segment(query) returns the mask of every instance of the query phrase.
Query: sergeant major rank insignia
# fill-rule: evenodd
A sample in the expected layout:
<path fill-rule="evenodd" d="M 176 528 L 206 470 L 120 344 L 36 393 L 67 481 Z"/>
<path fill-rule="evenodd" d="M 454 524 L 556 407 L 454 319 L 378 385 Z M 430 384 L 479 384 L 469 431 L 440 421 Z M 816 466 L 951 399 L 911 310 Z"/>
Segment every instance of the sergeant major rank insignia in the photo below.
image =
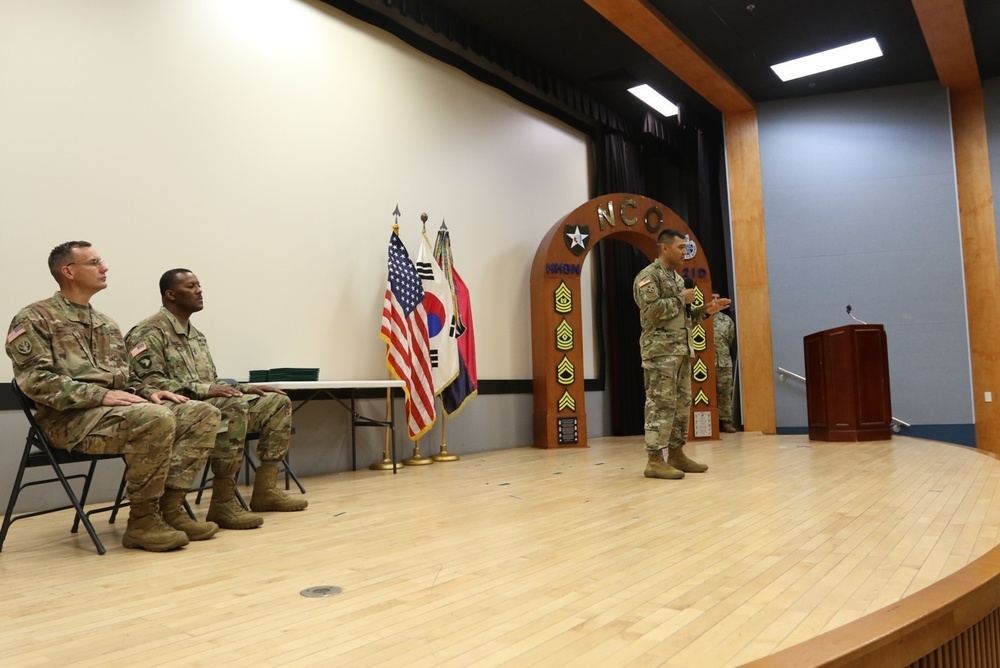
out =
<path fill-rule="evenodd" d="M 564 228 L 564 239 L 568 248 L 573 254 L 578 256 L 585 252 L 587 248 L 590 235 L 588 226 L 572 225 L 566 225 Z"/>

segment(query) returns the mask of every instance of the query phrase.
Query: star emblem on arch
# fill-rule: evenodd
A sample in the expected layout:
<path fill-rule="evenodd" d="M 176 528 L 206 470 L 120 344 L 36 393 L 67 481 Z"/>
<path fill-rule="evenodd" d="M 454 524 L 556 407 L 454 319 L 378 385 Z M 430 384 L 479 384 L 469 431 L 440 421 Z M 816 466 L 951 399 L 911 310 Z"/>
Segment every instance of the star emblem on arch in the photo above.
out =
<path fill-rule="evenodd" d="M 576 255 L 580 255 L 587 250 L 589 236 L 589 226 L 573 225 L 567 225 L 564 229 L 564 239 L 570 251 Z"/>

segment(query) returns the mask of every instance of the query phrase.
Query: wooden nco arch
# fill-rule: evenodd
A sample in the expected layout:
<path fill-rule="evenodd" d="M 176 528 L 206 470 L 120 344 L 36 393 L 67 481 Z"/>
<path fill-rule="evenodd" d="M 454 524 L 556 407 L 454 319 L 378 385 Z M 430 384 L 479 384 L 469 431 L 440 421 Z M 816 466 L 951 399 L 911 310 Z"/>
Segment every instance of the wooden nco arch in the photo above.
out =
<path fill-rule="evenodd" d="M 652 260 L 658 253 L 655 239 L 663 229 L 675 229 L 687 234 L 690 241 L 683 274 L 693 279 L 698 290 L 696 305 L 711 297 L 711 278 L 705 254 L 689 227 L 670 209 L 657 201 L 639 195 L 619 193 L 601 196 L 581 205 L 554 225 L 545 236 L 536 251 L 530 276 L 534 409 L 533 424 L 534 446 L 540 448 L 587 447 L 587 425 L 584 386 L 583 327 L 581 312 L 581 272 L 585 257 L 599 241 L 608 238 L 629 242 Z M 695 354 L 692 371 L 692 412 L 691 427 L 695 440 L 718 438 L 713 332 L 709 318 L 695 325 L 692 337 Z"/>

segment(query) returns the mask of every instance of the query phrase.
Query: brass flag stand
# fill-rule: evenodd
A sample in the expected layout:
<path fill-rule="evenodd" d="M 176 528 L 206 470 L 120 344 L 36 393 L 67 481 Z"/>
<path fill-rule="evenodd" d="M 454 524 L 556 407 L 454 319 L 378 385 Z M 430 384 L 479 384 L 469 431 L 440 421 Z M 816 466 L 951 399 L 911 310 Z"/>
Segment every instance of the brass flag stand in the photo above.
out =
<path fill-rule="evenodd" d="M 420 451 L 420 439 L 414 440 L 414 449 L 412 458 L 404 459 L 402 463 L 408 466 L 419 466 L 432 464 L 434 460 L 429 457 L 423 456 Z"/>
<path fill-rule="evenodd" d="M 446 434 L 447 415 L 442 409 L 441 424 L 441 443 L 439 453 L 431 457 L 432 460 L 438 462 L 446 462 L 460 460 L 458 455 L 449 453 L 447 449 Z"/>

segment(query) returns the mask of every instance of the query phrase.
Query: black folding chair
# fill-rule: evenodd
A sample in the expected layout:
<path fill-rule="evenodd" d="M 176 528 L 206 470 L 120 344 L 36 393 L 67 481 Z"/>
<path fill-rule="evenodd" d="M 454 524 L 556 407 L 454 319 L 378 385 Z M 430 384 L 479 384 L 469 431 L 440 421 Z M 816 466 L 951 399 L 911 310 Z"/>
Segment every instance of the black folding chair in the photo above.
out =
<path fill-rule="evenodd" d="M 244 444 L 244 476 L 245 484 L 250 485 L 250 475 L 252 469 L 256 473 L 257 464 L 251 455 L 251 443 L 259 440 L 260 434 L 256 432 L 247 432 Z M 286 452 L 286 456 L 282 458 L 282 468 L 280 472 L 284 474 L 285 490 L 290 490 L 290 482 L 294 481 L 300 492 L 305 495 L 306 491 L 295 472 L 291 469 Z M 290 434 L 295 435 L 295 429 L 293 426 Z"/>
<path fill-rule="evenodd" d="M 20 465 L 6 511 L 0 535 L 0 547 L 1 551 L 10 526 L 14 521 L 73 508 L 76 515 L 70 532 L 75 534 L 82 523 L 93 542 L 98 553 L 103 555 L 106 551 L 88 516 L 96 512 L 112 511 L 110 522 L 114 522 L 119 508 L 129 505 L 123 501 L 125 489 L 124 473 L 114 505 L 85 512 L 84 509 L 98 461 L 113 459 L 125 460 L 121 454 L 91 454 L 54 448 L 49 443 L 44 433 L 37 423 L 34 415 L 35 403 L 21 391 L 16 382 L 12 380 L 12 388 L 29 423 L 29 428 Z M 60 482 L 70 503 L 66 505 L 14 515 L 14 511 L 19 494 L 27 487 Z M 56 477 L 28 482 L 22 482 L 27 468 L 50 467 Z M 65 464 L 88 463 L 87 473 L 66 474 L 62 469 Z M 68 481 L 81 478 L 84 482 L 81 494 L 77 495 Z"/>
<path fill-rule="evenodd" d="M 244 468 L 245 484 L 249 485 L 251 470 L 256 471 L 257 465 L 251 457 L 251 443 L 259 440 L 260 436 L 259 432 L 246 432 L 244 446 Z M 296 475 L 291 469 L 286 455 L 282 460 L 286 491 L 290 489 L 290 481 L 294 480 L 301 493 L 305 494 L 305 489 Z M 195 488 L 198 493 L 195 499 L 195 504 L 200 504 L 204 492 L 212 487 L 210 476 L 210 460 L 206 465 L 199 487 Z M 250 509 L 237 487 L 235 494 L 237 500 L 246 511 Z M 295 434 L 295 428 L 292 426 L 291 433 Z"/>
<path fill-rule="evenodd" d="M 211 473 L 211 458 L 206 463 L 204 468 L 202 477 L 199 485 L 191 491 L 198 491 L 194 501 L 200 505 L 204 491 L 212 489 L 213 485 L 212 478 L 209 477 Z M 241 505 L 244 510 L 249 510 L 249 506 L 242 495 L 238 487 L 234 487 L 234 492 L 237 502 Z M 238 471 L 235 479 L 233 483 L 238 483 Z"/>

